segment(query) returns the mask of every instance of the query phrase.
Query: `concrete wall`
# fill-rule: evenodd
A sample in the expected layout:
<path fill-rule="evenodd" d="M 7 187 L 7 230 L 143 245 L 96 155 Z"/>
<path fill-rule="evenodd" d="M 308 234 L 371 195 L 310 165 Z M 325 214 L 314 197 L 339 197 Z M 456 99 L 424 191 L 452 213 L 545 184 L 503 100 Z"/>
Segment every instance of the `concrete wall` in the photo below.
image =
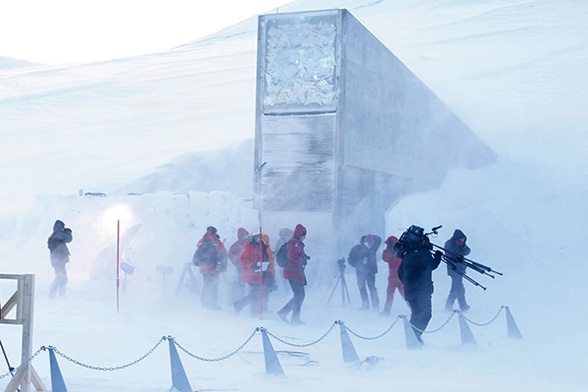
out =
<path fill-rule="evenodd" d="M 263 225 L 270 234 L 282 227 L 293 227 L 299 218 L 309 229 L 308 246 L 324 259 L 333 260 L 346 254 L 362 234 L 373 233 L 384 237 L 384 213 L 401 195 L 434 188 L 440 185 L 450 169 L 458 167 L 476 168 L 494 162 L 494 153 L 458 118 L 390 51 L 346 10 L 322 11 L 264 15 L 259 17 L 256 131 L 256 199 Z"/>

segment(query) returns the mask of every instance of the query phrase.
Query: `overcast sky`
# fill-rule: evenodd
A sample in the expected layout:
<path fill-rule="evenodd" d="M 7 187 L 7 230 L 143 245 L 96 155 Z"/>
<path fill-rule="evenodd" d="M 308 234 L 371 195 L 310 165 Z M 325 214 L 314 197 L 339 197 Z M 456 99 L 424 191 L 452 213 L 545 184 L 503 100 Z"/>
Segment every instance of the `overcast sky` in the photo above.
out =
<path fill-rule="evenodd" d="M 172 48 L 212 33 L 252 16 L 275 10 L 279 6 L 292 2 L 292 0 L 84 0 L 1 0 L 0 5 L 0 55 L 39 63 L 54 64 L 77 62 L 90 62 L 156 52 Z"/>

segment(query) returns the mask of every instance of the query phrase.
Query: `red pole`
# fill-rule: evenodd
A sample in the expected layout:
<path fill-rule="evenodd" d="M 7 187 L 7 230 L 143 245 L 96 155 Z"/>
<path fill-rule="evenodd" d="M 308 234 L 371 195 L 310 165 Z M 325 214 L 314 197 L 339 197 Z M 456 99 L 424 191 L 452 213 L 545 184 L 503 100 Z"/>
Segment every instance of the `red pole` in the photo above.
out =
<path fill-rule="evenodd" d="M 120 220 L 117 220 L 117 236 L 116 257 L 116 295 L 117 313 L 119 313 L 119 301 L 120 273 Z"/>
<path fill-rule="evenodd" d="M 260 247 L 260 270 L 259 268 L 260 274 L 259 273 L 260 291 L 259 289 L 260 296 L 259 300 L 260 308 L 260 320 L 263 320 L 263 296 L 262 294 L 263 290 L 262 285 L 263 287 L 263 239 L 262 228 L 260 225 L 260 243 L 259 241 Z"/>

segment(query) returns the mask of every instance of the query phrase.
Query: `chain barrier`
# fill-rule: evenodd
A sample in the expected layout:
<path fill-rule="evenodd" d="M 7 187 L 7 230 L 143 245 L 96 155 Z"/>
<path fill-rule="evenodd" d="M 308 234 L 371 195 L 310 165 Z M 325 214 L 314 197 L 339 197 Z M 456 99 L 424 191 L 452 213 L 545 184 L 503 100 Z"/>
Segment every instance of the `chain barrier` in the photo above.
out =
<path fill-rule="evenodd" d="M 361 339 L 368 340 L 373 340 L 378 339 L 382 337 L 388 333 L 396 324 L 401 317 L 399 315 L 394 321 L 390 327 L 382 333 L 373 337 L 368 337 L 360 335 L 349 328 L 343 322 L 339 322 L 344 325 L 347 331 L 353 335 Z"/>
<path fill-rule="evenodd" d="M 46 346 L 41 347 L 42 350 L 47 350 L 51 348 L 57 354 L 68 361 L 80 366 L 86 368 L 93 370 L 104 371 L 115 371 L 124 369 L 134 365 L 140 362 L 152 354 L 167 337 L 162 337 L 148 352 L 139 358 L 129 363 L 123 365 L 111 367 L 100 367 L 86 364 L 82 362 L 72 358 L 59 351 L 57 348 L 50 346 L 44 347 Z"/>
<path fill-rule="evenodd" d="M 9 375 L 13 375 L 17 373 L 21 368 L 31 362 L 35 357 L 39 355 L 42 350 L 43 352 L 43 347 L 41 347 L 24 362 L 22 364 L 15 368 L 13 368 L 6 373 L 2 375 L 0 375 L 0 380 L 8 376 Z"/>
<path fill-rule="evenodd" d="M 502 306 L 494 317 L 489 321 L 485 323 L 477 323 L 468 318 L 464 315 L 463 317 L 470 323 L 477 326 L 486 326 L 490 324 L 496 320 L 505 307 L 506 306 Z"/>
<path fill-rule="evenodd" d="M 452 313 L 446 321 L 439 327 L 433 330 L 425 331 L 420 331 L 423 333 L 433 333 L 437 332 L 446 326 L 453 317 L 455 316 L 456 312 L 452 312 Z M 418 329 L 417 327 L 416 329 Z M 411 325 L 412 327 L 412 324 Z"/>
<path fill-rule="evenodd" d="M 338 323 L 338 321 L 335 321 L 327 331 L 320 337 L 314 341 L 307 343 L 301 344 L 289 342 L 273 334 L 267 330 L 266 331 L 267 334 L 278 341 L 282 343 L 290 346 L 302 348 L 311 346 L 318 343 L 328 336 L 333 329 Z"/>
<path fill-rule="evenodd" d="M 134 365 L 142 361 L 152 354 L 161 344 L 165 340 L 171 341 L 182 351 L 186 354 L 195 359 L 207 362 L 218 362 L 229 358 L 235 355 L 245 347 L 253 338 L 257 332 L 264 331 L 270 336 L 281 343 L 291 346 L 300 348 L 307 347 L 317 344 L 327 337 L 338 324 L 344 326 L 347 331 L 358 338 L 366 340 L 373 340 L 381 338 L 389 332 L 397 324 L 400 319 L 408 317 L 404 315 L 399 315 L 390 326 L 385 331 L 378 335 L 371 337 L 361 335 L 347 327 L 342 320 L 335 320 L 328 330 L 316 340 L 308 343 L 296 343 L 290 342 L 270 332 L 266 329 L 262 327 L 257 327 L 245 341 L 237 348 L 228 354 L 215 358 L 205 358 L 192 353 L 185 348 L 171 336 L 164 336 L 147 352 L 136 360 L 123 365 L 111 367 L 100 367 L 87 364 L 72 358 L 61 352 L 56 347 L 50 346 L 43 346 L 17 368 L 12 368 L 6 373 L 0 375 L 0 380 L 12 375 L 23 367 L 29 363 L 43 351 L 51 349 L 57 354 L 66 360 L 82 367 L 93 370 L 104 371 L 115 371 L 124 369 Z M 486 323 L 477 323 L 466 317 L 458 311 L 454 311 L 444 323 L 436 329 L 430 330 L 422 330 L 409 323 L 412 328 L 423 333 L 433 333 L 437 332 L 446 326 L 455 315 L 459 313 L 470 323 L 477 326 L 486 326 L 495 321 L 506 306 L 502 306 L 494 317 Z"/>
<path fill-rule="evenodd" d="M 235 355 L 247 345 L 255 335 L 256 333 L 260 331 L 260 328 L 256 328 L 248 338 L 236 349 L 230 353 L 221 357 L 215 358 L 207 358 L 201 357 L 190 352 L 178 343 L 174 338 L 170 337 L 168 338 L 173 340 L 174 343 L 178 348 L 191 357 L 195 358 L 195 359 L 207 362 L 216 362 L 224 360 Z"/>

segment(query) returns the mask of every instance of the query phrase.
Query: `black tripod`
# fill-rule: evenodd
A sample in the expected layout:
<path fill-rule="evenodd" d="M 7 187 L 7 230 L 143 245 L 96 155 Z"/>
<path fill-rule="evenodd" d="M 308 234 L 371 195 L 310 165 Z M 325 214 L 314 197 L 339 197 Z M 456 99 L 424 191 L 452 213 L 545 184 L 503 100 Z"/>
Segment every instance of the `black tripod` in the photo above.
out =
<path fill-rule="evenodd" d="M 342 258 L 337 261 L 339 270 L 338 274 L 334 277 L 338 279 L 333 289 L 327 302 L 328 306 L 332 298 L 339 283 L 341 283 L 342 306 L 345 306 L 347 302 L 347 304 L 351 304 L 348 289 L 346 284 L 345 275 L 345 260 L 346 259 Z"/>

